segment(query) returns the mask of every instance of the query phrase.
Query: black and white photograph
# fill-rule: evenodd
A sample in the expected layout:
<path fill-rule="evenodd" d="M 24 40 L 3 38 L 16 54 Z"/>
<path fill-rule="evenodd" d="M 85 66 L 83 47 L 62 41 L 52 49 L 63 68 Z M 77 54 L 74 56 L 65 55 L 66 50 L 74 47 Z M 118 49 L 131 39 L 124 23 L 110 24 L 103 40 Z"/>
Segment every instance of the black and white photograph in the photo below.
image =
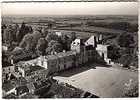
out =
<path fill-rule="evenodd" d="M 2 2 L 1 5 L 1 81 L 2 85 L 1 90 L 3 99 L 25 99 L 58 98 L 139 98 L 138 57 L 139 53 L 138 38 L 138 0 L 123 0 L 126 2 L 99 2 L 95 2 L 31 2 Z"/>

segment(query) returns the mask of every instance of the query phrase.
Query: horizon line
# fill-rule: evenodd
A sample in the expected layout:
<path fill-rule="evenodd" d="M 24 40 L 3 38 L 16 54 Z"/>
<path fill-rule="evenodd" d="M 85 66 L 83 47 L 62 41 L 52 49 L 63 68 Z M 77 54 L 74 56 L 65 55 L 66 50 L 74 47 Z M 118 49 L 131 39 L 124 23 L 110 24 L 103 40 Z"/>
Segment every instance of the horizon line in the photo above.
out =
<path fill-rule="evenodd" d="M 60 15 L 58 14 L 54 15 L 56 14 L 53 15 L 53 14 L 48 15 L 50 14 L 45 14 L 47 15 L 43 14 L 39 14 L 41 15 L 35 14 L 31 14 L 33 15 L 29 14 L 25 15 L 27 14 L 8 14 L 10 15 L 6 14 L 1 15 L 3 14 L 0 15 L 2 16 L 36 16 L 34 17 L 39 16 L 94 16 L 98 15 L 96 16 L 101 15 L 115 15 L 113 16 L 117 15 L 115 16 L 120 15 L 125 15 L 134 16 L 138 16 L 138 14 L 81 14 L 77 15 L 73 14 L 63 14 L 65 15 L 61 14 Z"/>

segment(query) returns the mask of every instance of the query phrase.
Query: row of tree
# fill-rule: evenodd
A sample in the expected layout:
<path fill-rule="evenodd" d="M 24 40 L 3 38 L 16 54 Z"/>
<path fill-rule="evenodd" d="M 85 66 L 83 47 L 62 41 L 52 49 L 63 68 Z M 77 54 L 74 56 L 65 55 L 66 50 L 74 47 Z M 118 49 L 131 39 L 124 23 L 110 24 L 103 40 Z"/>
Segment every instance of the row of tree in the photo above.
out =
<path fill-rule="evenodd" d="M 109 52 L 108 55 L 109 53 L 109 58 L 110 58 L 115 62 L 117 62 L 123 64 L 124 67 L 129 67 L 130 65 L 138 67 L 138 57 L 137 53 L 138 49 L 138 45 L 137 42 L 139 41 L 134 40 L 134 34 L 126 33 L 122 33 L 124 34 L 119 35 L 116 40 L 118 40 L 115 42 L 117 42 L 116 44 L 112 44 L 109 48 Z"/>
<path fill-rule="evenodd" d="M 33 30 L 33 28 L 32 27 L 27 25 L 23 22 L 20 28 L 18 24 L 11 26 L 13 25 L 10 25 L 6 27 L 6 25 L 3 25 L 3 42 L 8 44 L 9 42 L 10 44 L 10 48 L 12 48 L 11 51 L 17 46 L 24 49 L 25 50 L 34 51 L 32 52 L 37 52 L 38 55 L 44 55 L 54 53 L 62 52 L 63 50 L 67 51 L 70 50 L 70 45 L 72 41 L 76 38 L 76 33 L 73 32 L 69 35 L 63 34 L 60 36 L 51 31 L 49 32 L 47 28 L 37 27 Z M 13 47 L 12 46 L 13 43 L 17 43 L 17 45 Z"/>
<path fill-rule="evenodd" d="M 138 30 L 138 23 L 134 24 L 132 24 L 128 22 L 109 22 L 111 23 L 107 22 L 100 22 L 88 21 L 86 24 L 89 26 L 93 26 L 102 27 L 114 29 L 122 30 L 130 32 L 137 32 Z"/>
<path fill-rule="evenodd" d="M 2 39 L 4 43 L 9 43 L 16 42 L 20 43 L 25 34 L 30 33 L 34 32 L 33 31 L 32 27 L 30 26 L 25 25 L 24 21 L 21 25 L 21 26 L 20 28 L 18 24 L 11 25 L 7 25 L 7 27 L 4 23 L 2 26 Z"/>

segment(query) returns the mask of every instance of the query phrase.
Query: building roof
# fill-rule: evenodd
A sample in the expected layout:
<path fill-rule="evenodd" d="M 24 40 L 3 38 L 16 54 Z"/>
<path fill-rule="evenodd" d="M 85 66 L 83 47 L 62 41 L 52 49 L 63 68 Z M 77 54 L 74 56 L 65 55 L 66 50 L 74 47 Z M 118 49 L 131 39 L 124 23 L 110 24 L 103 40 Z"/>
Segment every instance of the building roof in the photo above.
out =
<path fill-rule="evenodd" d="M 28 92 L 29 92 L 29 91 L 28 87 L 24 85 L 25 86 L 21 86 L 17 87 L 16 88 L 18 95 Z"/>
<path fill-rule="evenodd" d="M 45 80 L 38 81 L 31 83 L 29 83 L 31 84 L 27 86 L 31 89 L 29 90 L 33 89 L 31 90 L 36 90 L 41 88 L 45 86 L 50 86 L 51 85 L 49 81 L 45 79 Z"/>
<path fill-rule="evenodd" d="M 26 58 L 32 58 L 33 54 L 34 55 L 36 54 L 31 51 L 29 51 L 23 50 L 25 51 L 21 51 L 23 52 L 17 55 L 16 54 L 12 54 L 11 58 L 15 61 L 24 60 L 26 60 Z"/>
<path fill-rule="evenodd" d="M 11 83 L 12 82 L 6 82 L 8 83 L 3 83 L 2 85 L 2 89 L 6 92 L 7 92 L 16 87 L 16 85 Z"/>
<path fill-rule="evenodd" d="M 5 99 L 17 99 L 18 98 L 14 93 L 10 93 L 12 94 L 9 94 L 3 97 Z"/>
<path fill-rule="evenodd" d="M 43 69 L 45 68 L 38 66 L 26 65 L 22 65 L 20 66 L 18 66 L 26 71 L 30 71 L 30 73 L 36 71 Z"/>
<path fill-rule="evenodd" d="M 36 57 L 35 59 L 33 59 L 26 61 L 20 61 L 17 63 L 18 65 L 29 64 L 35 64 L 37 61 Z"/>
<path fill-rule="evenodd" d="M 95 42 L 95 36 L 94 35 L 90 37 L 85 43 L 86 46 L 91 45 L 95 46 L 96 45 Z"/>
<path fill-rule="evenodd" d="M 30 70 L 30 66 L 29 68 L 30 64 L 29 66 L 27 65 L 20 65 L 22 66 L 18 66 L 21 68 L 25 70 L 25 71 Z"/>

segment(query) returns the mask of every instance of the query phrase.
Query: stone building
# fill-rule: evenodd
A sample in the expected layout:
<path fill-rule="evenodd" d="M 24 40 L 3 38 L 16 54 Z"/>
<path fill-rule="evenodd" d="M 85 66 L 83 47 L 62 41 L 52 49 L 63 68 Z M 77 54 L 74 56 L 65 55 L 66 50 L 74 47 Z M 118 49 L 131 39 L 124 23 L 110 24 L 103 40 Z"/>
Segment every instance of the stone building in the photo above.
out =
<path fill-rule="evenodd" d="M 67 52 L 63 52 L 55 54 L 57 55 L 52 55 L 42 56 L 38 58 L 38 62 L 37 65 L 40 66 L 44 67 L 46 69 L 51 73 L 60 71 L 66 69 L 70 68 L 70 67 L 74 66 L 74 60 L 76 53 L 75 51 L 69 51 Z"/>
<path fill-rule="evenodd" d="M 103 60 L 107 62 L 109 64 L 110 63 L 110 59 L 108 57 L 108 49 L 109 45 L 107 45 L 97 44 L 97 46 L 96 50 L 100 56 L 101 56 Z"/>
<path fill-rule="evenodd" d="M 21 76 L 27 78 L 25 77 L 29 77 L 33 75 L 33 76 L 37 74 L 39 70 L 40 71 L 44 69 L 45 68 L 38 66 L 26 65 L 22 65 L 18 67 L 18 70 L 21 75 Z"/>
<path fill-rule="evenodd" d="M 78 53 L 85 51 L 84 50 L 85 45 L 84 42 L 86 40 L 78 38 L 74 40 L 71 44 L 71 49 L 72 51 L 76 51 Z"/>

